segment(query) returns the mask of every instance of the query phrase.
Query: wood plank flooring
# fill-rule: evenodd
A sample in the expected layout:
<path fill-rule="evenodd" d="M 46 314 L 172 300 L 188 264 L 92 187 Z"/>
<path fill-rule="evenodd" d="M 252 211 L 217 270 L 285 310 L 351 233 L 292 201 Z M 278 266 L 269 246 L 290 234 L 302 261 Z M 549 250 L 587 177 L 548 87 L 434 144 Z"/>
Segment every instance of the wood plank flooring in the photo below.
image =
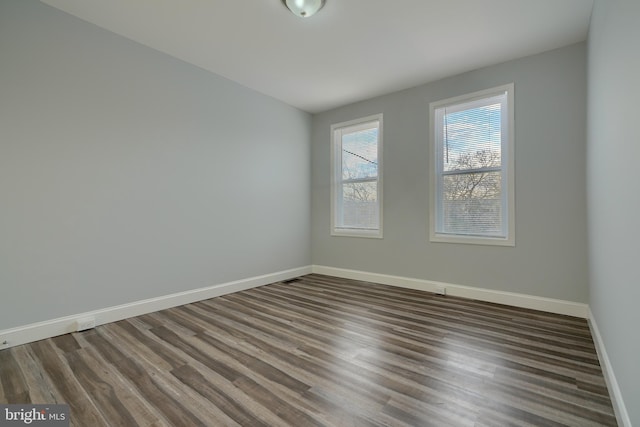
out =
<path fill-rule="evenodd" d="M 69 403 L 72 425 L 77 426 L 420 426 L 613 426 L 617 425 L 586 320 L 576 318 L 313 274 L 289 283 L 278 283 L 105 325 L 88 331 L 66 335 L 0 351 L 0 403 Z"/>

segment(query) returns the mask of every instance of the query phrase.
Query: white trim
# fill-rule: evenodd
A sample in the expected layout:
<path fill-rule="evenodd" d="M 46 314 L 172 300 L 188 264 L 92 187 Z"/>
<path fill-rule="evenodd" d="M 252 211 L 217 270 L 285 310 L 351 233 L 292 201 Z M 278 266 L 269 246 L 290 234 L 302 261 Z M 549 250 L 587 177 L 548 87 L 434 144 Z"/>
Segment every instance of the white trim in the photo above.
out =
<path fill-rule="evenodd" d="M 478 245 L 515 246 L 515 128 L 514 82 L 513 83 L 429 103 L 429 157 L 430 161 L 429 174 L 429 241 L 436 243 L 472 244 Z M 503 110 L 506 104 L 506 113 L 502 118 L 502 147 L 503 159 L 501 168 L 502 174 L 502 205 L 504 209 L 503 215 L 506 219 L 506 227 L 503 231 L 505 237 L 493 236 L 486 236 L 458 235 L 440 232 L 442 218 L 438 215 L 439 202 L 442 198 L 441 181 L 442 174 L 441 155 L 441 146 L 437 142 L 438 136 L 442 131 L 442 123 L 435 116 L 438 109 L 447 106 L 466 108 L 471 104 L 498 96 L 506 98 L 501 103 Z M 459 106 L 464 103 L 464 107 Z"/>
<path fill-rule="evenodd" d="M 325 266 L 313 265 L 312 272 L 331 276 L 358 280 L 425 291 L 435 293 L 442 293 L 443 287 L 447 295 L 455 296 L 537 310 L 583 318 L 588 318 L 588 308 L 587 304 L 517 293 L 494 290 L 434 281 L 366 272 Z"/>
<path fill-rule="evenodd" d="M 588 312 L 588 321 L 590 327 L 596 350 L 608 389 L 612 404 L 618 424 L 622 427 L 632 427 L 631 420 L 623 400 L 622 393 L 620 389 L 614 373 L 613 368 L 608 357 L 603 340 L 598 328 L 593 314 L 589 307 Z"/>
<path fill-rule="evenodd" d="M 195 302 L 284 280 L 290 279 L 311 273 L 311 265 L 264 275 L 239 280 L 167 295 L 77 314 L 0 331 L 0 349 L 7 348 L 56 336 L 77 331 L 78 319 L 94 318 L 96 326 L 152 312 Z M 6 340 L 7 344 L 1 345 Z"/>
<path fill-rule="evenodd" d="M 430 242 L 439 243 L 466 244 L 504 246 L 512 247 L 516 245 L 510 240 L 506 238 L 465 235 L 456 235 L 436 232 L 431 229 L 430 238 Z"/>
<path fill-rule="evenodd" d="M 331 216 L 330 222 L 331 224 L 330 235 L 348 237 L 383 238 L 383 136 L 384 132 L 383 127 L 383 112 L 365 117 L 331 125 L 331 143 L 330 148 L 331 164 L 331 198 L 330 202 Z M 378 210 L 378 229 L 368 229 L 342 228 L 337 226 L 337 212 L 341 207 L 341 184 L 345 181 L 342 180 L 341 161 L 337 156 L 337 146 L 342 144 L 342 140 L 341 135 L 338 139 L 336 135 L 346 129 L 351 132 L 357 131 L 359 129 L 368 129 L 373 122 L 377 122 L 378 132 L 377 151 L 378 155 L 377 166 L 377 177 L 370 182 L 376 182 Z"/>

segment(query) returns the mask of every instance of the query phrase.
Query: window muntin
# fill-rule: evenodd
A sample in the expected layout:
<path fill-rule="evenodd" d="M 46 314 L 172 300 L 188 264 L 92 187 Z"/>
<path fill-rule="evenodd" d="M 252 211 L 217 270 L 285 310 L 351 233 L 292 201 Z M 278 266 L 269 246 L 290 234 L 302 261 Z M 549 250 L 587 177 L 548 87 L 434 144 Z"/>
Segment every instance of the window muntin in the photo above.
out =
<path fill-rule="evenodd" d="M 432 151 L 434 162 L 432 170 L 430 235 L 431 241 L 507 245 L 514 245 L 513 192 L 513 84 L 430 104 L 433 134 Z"/>
<path fill-rule="evenodd" d="M 353 121 L 341 123 L 332 126 L 332 225 L 331 231 L 333 235 L 367 237 L 382 237 L 382 183 L 381 179 L 382 127 L 382 114 Z"/>

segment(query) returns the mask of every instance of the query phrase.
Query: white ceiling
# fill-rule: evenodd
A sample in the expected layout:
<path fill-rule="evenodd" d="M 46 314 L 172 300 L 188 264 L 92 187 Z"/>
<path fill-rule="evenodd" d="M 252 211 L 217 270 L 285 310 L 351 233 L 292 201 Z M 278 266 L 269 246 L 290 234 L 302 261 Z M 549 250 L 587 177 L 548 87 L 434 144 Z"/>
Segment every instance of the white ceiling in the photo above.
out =
<path fill-rule="evenodd" d="M 210 71 L 308 112 L 318 112 L 375 96 L 411 87 L 470 70 L 586 40 L 593 0 L 329 0 L 317 15 L 304 19 L 292 15 L 279 0 L 41 0 L 45 3 L 116 33 Z"/>

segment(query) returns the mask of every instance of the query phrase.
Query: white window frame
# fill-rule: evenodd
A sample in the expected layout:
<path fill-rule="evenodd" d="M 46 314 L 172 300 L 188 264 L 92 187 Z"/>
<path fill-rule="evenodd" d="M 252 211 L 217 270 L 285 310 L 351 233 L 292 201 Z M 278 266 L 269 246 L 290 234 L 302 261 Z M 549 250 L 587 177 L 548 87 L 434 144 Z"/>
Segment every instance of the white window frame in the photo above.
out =
<path fill-rule="evenodd" d="M 431 242 L 509 246 L 515 246 L 515 196 L 514 159 L 514 83 L 430 103 L 430 144 L 429 155 L 431 160 L 430 165 L 430 199 L 429 226 Z M 438 214 L 441 210 L 443 173 L 441 145 L 438 135 L 442 135 L 442 123 L 437 123 L 436 116 L 436 110 L 446 107 L 455 108 L 456 105 L 474 102 L 493 97 L 506 93 L 506 111 L 501 117 L 501 149 L 502 195 L 503 217 L 506 222 L 503 232 L 507 234 L 503 237 L 492 237 L 462 234 L 445 233 L 441 231 L 441 223 L 443 214 Z"/>
<path fill-rule="evenodd" d="M 383 114 L 377 114 L 331 125 L 331 236 L 338 236 L 377 238 L 383 238 L 383 182 L 382 178 L 383 170 L 382 156 L 383 150 Z M 377 152 L 377 177 L 351 180 L 343 180 L 342 175 L 342 134 L 345 129 L 352 133 L 360 128 L 365 129 L 370 128 L 371 124 L 377 122 L 378 131 Z M 342 184 L 350 182 L 377 182 L 378 229 L 367 229 L 338 227 L 338 219 L 342 205 Z"/>

